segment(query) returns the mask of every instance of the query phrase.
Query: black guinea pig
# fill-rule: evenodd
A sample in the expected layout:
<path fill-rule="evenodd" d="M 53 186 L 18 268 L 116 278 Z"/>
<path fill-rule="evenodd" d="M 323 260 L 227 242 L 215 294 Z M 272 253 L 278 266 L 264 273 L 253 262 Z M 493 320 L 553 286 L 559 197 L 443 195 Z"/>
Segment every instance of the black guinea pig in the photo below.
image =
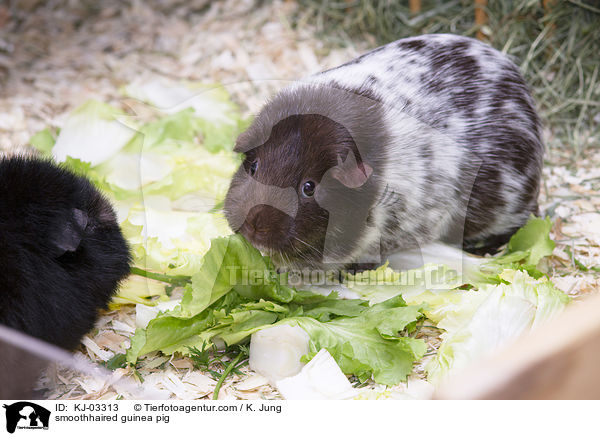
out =
<path fill-rule="evenodd" d="M 392 253 L 439 241 L 479 252 L 492 251 L 504 243 L 538 208 L 537 204 L 544 150 L 539 120 L 532 97 L 516 65 L 509 58 L 480 41 L 455 35 L 425 35 L 391 42 L 345 64 L 287 86 L 263 107 L 248 130 L 239 136 L 235 149 L 246 157 L 233 178 L 225 202 L 225 213 L 231 228 L 243 234 L 253 245 L 269 254 L 278 265 L 318 268 L 381 264 Z"/>
<path fill-rule="evenodd" d="M 106 308 L 120 281 L 129 274 L 130 255 L 128 246 L 122 234 L 111 205 L 87 179 L 76 175 L 46 160 L 17 156 L 0 159 L 0 323 L 69 350 L 76 348 L 84 335 L 92 329 L 97 318 L 99 309 Z"/>

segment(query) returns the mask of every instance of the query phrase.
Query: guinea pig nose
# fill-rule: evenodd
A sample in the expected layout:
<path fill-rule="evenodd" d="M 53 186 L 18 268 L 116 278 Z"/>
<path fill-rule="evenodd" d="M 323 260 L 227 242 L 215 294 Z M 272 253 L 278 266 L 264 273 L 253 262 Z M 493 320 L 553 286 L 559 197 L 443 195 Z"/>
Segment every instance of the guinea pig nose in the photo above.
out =
<path fill-rule="evenodd" d="M 250 209 L 246 217 L 246 219 L 240 230 L 251 242 L 255 242 L 274 247 L 279 242 L 283 242 L 291 223 L 291 219 L 288 215 L 272 206 L 261 204 Z"/>
<path fill-rule="evenodd" d="M 257 205 L 250 209 L 246 218 L 245 224 L 252 233 L 266 233 L 268 230 L 268 218 L 269 212 L 267 208 L 270 208 L 270 206 L 262 205 Z"/>

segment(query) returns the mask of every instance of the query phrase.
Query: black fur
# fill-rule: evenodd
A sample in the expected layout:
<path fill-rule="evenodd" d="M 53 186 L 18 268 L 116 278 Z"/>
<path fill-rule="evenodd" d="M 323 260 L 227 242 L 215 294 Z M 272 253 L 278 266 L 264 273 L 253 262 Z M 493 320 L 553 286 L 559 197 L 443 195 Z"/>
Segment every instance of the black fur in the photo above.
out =
<path fill-rule="evenodd" d="M 49 161 L 23 157 L 0 158 L 0 283 L 0 323 L 67 349 L 75 349 L 85 334 L 93 328 L 99 309 L 104 309 L 119 284 L 129 273 L 130 253 L 110 204 L 89 181 L 55 165 Z"/>

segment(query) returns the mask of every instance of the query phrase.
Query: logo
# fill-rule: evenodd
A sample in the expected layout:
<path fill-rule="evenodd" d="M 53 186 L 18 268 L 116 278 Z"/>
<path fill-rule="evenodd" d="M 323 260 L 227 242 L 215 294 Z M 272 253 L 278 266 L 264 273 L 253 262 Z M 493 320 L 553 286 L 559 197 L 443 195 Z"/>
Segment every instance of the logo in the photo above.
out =
<path fill-rule="evenodd" d="M 6 416 L 6 428 L 9 433 L 14 433 L 16 429 L 48 429 L 50 416 L 51 412 L 43 407 L 31 402 L 22 401 L 8 405 L 4 405 Z"/>

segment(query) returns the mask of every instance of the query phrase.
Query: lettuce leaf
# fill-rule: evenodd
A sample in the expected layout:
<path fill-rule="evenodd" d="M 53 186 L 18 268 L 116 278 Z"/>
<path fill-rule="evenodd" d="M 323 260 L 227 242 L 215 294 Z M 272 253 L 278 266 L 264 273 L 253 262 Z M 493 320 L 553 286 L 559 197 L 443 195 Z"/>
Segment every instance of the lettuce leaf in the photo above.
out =
<path fill-rule="evenodd" d="M 246 128 L 250 120 L 244 119 L 240 117 L 236 107 L 231 102 L 228 94 L 222 86 L 202 84 L 182 81 L 178 82 L 169 82 L 165 80 L 156 80 L 151 82 L 141 83 L 132 83 L 124 88 L 124 93 L 129 96 L 143 101 L 154 106 L 160 111 L 166 114 L 172 114 L 185 110 L 194 115 L 193 126 L 188 124 L 185 128 L 175 127 L 178 132 L 190 132 L 201 131 L 203 138 L 203 146 L 210 151 L 231 150 L 238 134 Z"/>
<path fill-rule="evenodd" d="M 298 325 L 310 335 L 310 358 L 325 347 L 334 357 L 344 372 L 357 375 L 363 380 L 371 376 L 379 383 L 394 384 L 404 379 L 412 370 L 412 364 L 424 354 L 426 347 L 423 341 L 400 335 L 413 330 L 417 320 L 423 317 L 423 306 L 408 306 L 400 296 L 369 307 L 366 300 L 339 300 L 337 294 L 320 295 L 305 291 L 299 291 L 286 285 L 286 275 L 275 273 L 273 264 L 240 235 L 238 234 L 213 240 L 198 272 L 192 276 L 192 283 L 187 286 L 180 305 L 172 310 L 160 314 L 149 322 L 146 329 L 137 329 L 127 353 L 127 361 L 133 363 L 142 355 L 154 351 L 170 354 L 177 352 L 188 354 L 191 347 L 203 348 L 207 343 L 232 345 L 247 339 L 254 332 L 280 322 Z"/>
<path fill-rule="evenodd" d="M 422 267 L 404 271 L 396 271 L 390 268 L 388 262 L 374 270 L 368 270 L 353 275 L 349 274 L 346 278 L 345 285 L 351 290 L 373 303 L 378 303 L 401 294 L 405 299 L 417 296 L 428 290 L 438 292 L 456 288 L 464 284 L 461 276 L 454 270 L 445 265 L 437 264 L 427 264 Z"/>
<path fill-rule="evenodd" d="M 530 219 L 527 224 L 516 232 L 511 238 L 508 245 L 508 253 L 515 253 L 520 252 L 528 254 L 522 261 L 526 265 L 537 266 L 540 260 L 544 257 L 551 255 L 555 247 L 555 243 L 550 239 L 549 234 L 552 224 L 549 217 L 544 218 L 546 219 L 534 218 Z"/>
<path fill-rule="evenodd" d="M 515 269 L 526 271 L 534 278 L 541 278 L 544 274 L 540 270 L 540 262 L 543 258 L 551 255 L 556 244 L 551 240 L 549 234 L 553 223 L 548 216 L 544 219 L 531 216 L 528 222 L 512 236 L 508 244 L 506 251 L 503 255 L 489 259 L 483 259 L 480 264 L 479 271 L 473 271 L 469 278 L 471 283 L 477 284 L 490 283 L 500 283 L 499 274 L 505 269 Z"/>
<path fill-rule="evenodd" d="M 136 132 L 133 126 L 125 125 L 126 113 L 104 103 L 94 100 L 90 100 L 72 112 L 69 116 L 61 130 L 51 151 L 55 159 L 59 162 L 63 162 L 69 157 L 81 160 L 95 166 L 105 161 L 118 152 L 129 142 Z M 44 147 L 48 150 L 48 139 L 46 135 Z M 36 142 L 41 145 L 39 136 Z"/>
<path fill-rule="evenodd" d="M 290 313 L 298 314 L 303 312 L 302 303 L 307 302 L 307 309 L 320 318 L 333 316 L 337 313 L 356 313 L 358 305 L 333 305 L 331 300 L 335 295 L 329 297 L 317 296 L 310 298 L 305 293 L 297 294 L 295 290 L 282 283 L 286 277 L 275 273 L 270 260 L 264 257 L 239 234 L 226 237 L 214 239 L 209 250 L 203 258 L 201 265 L 191 279 L 191 284 L 187 286 L 180 306 L 149 322 L 147 329 L 143 332 L 136 332 L 136 348 L 132 347 L 128 353 L 128 361 L 135 361 L 139 355 L 156 350 L 171 353 L 175 351 L 186 352 L 187 347 L 200 346 L 217 335 L 228 344 L 233 344 L 249 336 L 255 328 L 271 324 Z M 198 331 L 194 328 L 196 321 L 200 326 Z M 292 306 L 280 305 L 294 301 Z M 324 307 L 318 307 L 318 303 L 324 303 Z"/>
<path fill-rule="evenodd" d="M 55 142 L 55 138 L 49 129 L 45 129 L 38 132 L 31 137 L 29 143 L 35 148 L 41 152 L 45 154 L 49 154 L 54 146 Z"/>
<path fill-rule="evenodd" d="M 501 272 L 506 269 L 525 271 L 534 278 L 540 278 L 544 275 L 538 268 L 542 259 L 552 254 L 555 245 L 549 236 L 552 224 L 549 218 L 544 219 L 531 217 L 524 227 L 517 231 L 510 240 L 506 252 L 499 256 L 488 258 L 478 258 L 457 250 L 457 256 L 463 257 L 454 261 L 462 265 L 461 273 L 443 264 L 428 263 L 419 268 L 403 271 L 397 271 L 390 268 L 387 263 L 374 270 L 365 271 L 354 275 L 350 274 L 346 277 L 345 284 L 350 289 L 372 303 L 376 303 L 401 294 L 408 302 L 421 301 L 421 294 L 428 293 L 427 299 L 439 294 L 445 296 L 451 295 L 446 291 L 464 286 L 476 288 L 489 284 L 502 284 Z"/>
<path fill-rule="evenodd" d="M 513 235 L 504 254 L 497 257 L 487 258 L 469 258 L 463 263 L 462 275 L 444 265 L 428 264 L 416 269 L 405 271 L 394 271 L 386 264 L 375 270 L 348 276 L 346 283 L 351 290 L 374 303 L 400 295 L 410 304 L 417 305 L 422 304 L 425 316 L 446 332 L 441 335 L 443 341 L 436 356 L 427 366 L 429 381 L 438 384 L 452 372 L 489 353 L 557 314 L 568 304 L 569 298 L 562 292 L 554 287 L 539 269 L 543 258 L 551 255 L 555 245 L 548 235 L 552 225 L 551 220 L 532 217 L 527 224 Z"/>
<path fill-rule="evenodd" d="M 503 283 L 496 285 L 485 285 L 476 291 L 456 291 L 424 300 L 429 306 L 428 316 L 438 321 L 437 326 L 445 330 L 441 337 L 443 341 L 436 356 L 427 366 L 428 380 L 437 385 L 452 373 L 464 367 L 469 363 L 490 353 L 513 340 L 521 334 L 534 328 L 563 310 L 569 300 L 568 296 L 553 286 L 546 278 L 534 279 L 525 271 L 508 269 L 499 274 Z"/>
<path fill-rule="evenodd" d="M 213 238 L 230 234 L 231 230 L 218 207 L 223 201 L 232 175 L 239 164 L 239 157 L 231 151 L 236 137 L 245 124 L 237 108 L 223 90 L 187 83 L 186 87 L 199 96 L 194 106 L 184 104 L 157 119 L 141 123 L 117 108 L 94 100 L 88 101 L 70 114 L 56 141 L 50 130 L 46 129 L 33 136 L 30 142 L 42 152 L 53 156 L 71 170 L 86 176 L 109 197 L 118 210 L 119 221 L 133 252 L 135 266 L 175 275 L 191 275 L 197 272 Z M 113 300 L 113 306 L 141 301 L 126 297 Z M 217 106 L 223 110 L 216 123 L 215 116 Z"/>
<path fill-rule="evenodd" d="M 113 310 L 117 308 L 121 305 L 130 304 L 142 304 L 152 306 L 157 304 L 161 301 L 167 301 L 168 297 L 165 288 L 165 284 L 160 282 L 136 275 L 131 275 L 120 286 L 118 295 L 114 297 L 110 304 L 109 308 Z"/>
<path fill-rule="evenodd" d="M 423 357 L 428 347 L 423 340 L 398 335 L 402 332 L 409 331 L 422 316 L 422 306 L 407 306 L 403 299 L 398 296 L 384 302 L 376 304 L 354 317 L 345 317 L 326 322 L 321 322 L 311 317 L 297 317 L 285 319 L 279 323 L 296 325 L 304 329 L 310 336 L 310 353 L 302 359 L 307 362 L 324 348 L 332 355 L 344 373 L 355 374 L 362 382 L 372 376 L 375 382 L 388 385 L 394 385 L 406 380 L 407 375 L 412 372 L 413 363 Z"/>

